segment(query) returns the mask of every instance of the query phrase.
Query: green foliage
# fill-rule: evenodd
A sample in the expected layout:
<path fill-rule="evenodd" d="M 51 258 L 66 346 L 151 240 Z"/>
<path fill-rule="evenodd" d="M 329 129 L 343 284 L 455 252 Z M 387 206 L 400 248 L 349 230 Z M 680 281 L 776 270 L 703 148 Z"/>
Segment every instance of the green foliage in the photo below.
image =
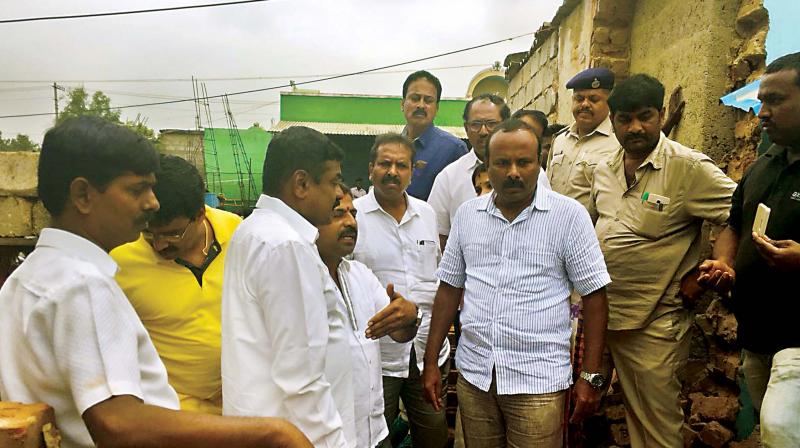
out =
<path fill-rule="evenodd" d="M 69 118 L 86 115 L 101 117 L 115 123 L 121 123 L 120 118 L 120 111 L 111 111 L 110 98 L 101 91 L 97 91 L 91 96 L 91 100 L 87 103 L 89 99 L 89 95 L 83 87 L 77 87 L 68 91 L 69 102 L 59 114 L 56 124 L 58 124 Z"/>
<path fill-rule="evenodd" d="M 40 146 L 29 139 L 31 138 L 24 134 L 19 134 L 13 139 L 2 139 L 2 134 L 0 131 L 0 151 L 39 151 Z"/>
<path fill-rule="evenodd" d="M 112 110 L 110 98 L 101 91 L 95 91 L 90 100 L 87 91 L 82 87 L 78 87 L 68 91 L 69 102 L 59 114 L 56 124 L 59 124 L 68 118 L 86 115 L 101 117 L 112 122 L 124 125 L 128 127 L 155 143 L 156 140 L 154 131 L 146 125 L 147 119 L 138 114 L 134 120 L 127 120 L 123 122 L 120 117 L 121 114 L 119 110 Z"/>

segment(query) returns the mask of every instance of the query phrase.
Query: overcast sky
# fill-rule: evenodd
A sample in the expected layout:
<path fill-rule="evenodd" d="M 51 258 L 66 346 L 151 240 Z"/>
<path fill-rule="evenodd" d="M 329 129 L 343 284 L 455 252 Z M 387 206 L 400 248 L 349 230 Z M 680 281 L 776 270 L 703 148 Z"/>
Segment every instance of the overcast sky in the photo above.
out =
<path fill-rule="evenodd" d="M 328 75 L 353 72 L 429 56 L 536 31 L 542 23 L 552 18 L 561 0 L 274 0 L 263 3 L 124 16 L 34 22 L 0 25 L 0 115 L 53 112 L 53 80 L 66 87 L 84 86 L 90 93 L 102 89 L 116 106 L 192 97 L 192 84 L 187 80 L 160 82 L 97 82 L 103 80 L 276 77 L 235 81 L 206 81 L 209 95 L 269 87 Z M 392 69 L 393 73 L 361 75 L 302 86 L 328 93 L 353 93 L 400 95 L 403 80 L 412 70 L 428 68 L 442 80 L 444 96 L 463 97 L 473 75 L 510 53 L 529 50 L 534 38 L 529 35 L 503 43 Z M 0 19 L 90 13 L 211 3 L 207 0 L 76 0 L 72 1 L 44 0 L 32 1 L 0 0 Z M 278 90 L 230 97 L 231 106 L 238 126 L 244 129 L 256 121 L 267 127 L 279 118 Z M 187 103 L 124 109 L 122 118 L 145 117 L 150 128 L 195 128 L 194 103 Z M 5 138 L 24 132 L 39 143 L 54 117 L 0 118 L 0 130 Z M 222 105 L 214 102 L 212 112 L 215 126 L 225 126 Z"/>

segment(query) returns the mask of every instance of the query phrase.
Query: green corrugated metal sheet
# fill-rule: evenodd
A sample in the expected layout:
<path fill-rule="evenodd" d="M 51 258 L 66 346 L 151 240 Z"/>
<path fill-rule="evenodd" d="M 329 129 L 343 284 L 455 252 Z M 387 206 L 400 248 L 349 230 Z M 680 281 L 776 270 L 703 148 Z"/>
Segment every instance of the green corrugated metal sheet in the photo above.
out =
<path fill-rule="evenodd" d="M 282 92 L 281 96 L 280 115 L 281 121 L 292 121 L 369 124 L 393 124 L 404 125 L 405 121 L 401 108 L 401 97 L 381 96 L 314 94 Z M 454 126 L 459 127 L 463 125 L 462 113 L 467 100 L 463 99 L 447 99 L 443 98 L 440 102 L 435 124 L 439 126 Z"/>
<path fill-rule="evenodd" d="M 242 196 L 240 191 L 229 130 L 225 128 L 205 128 L 203 145 L 205 156 L 206 177 L 209 185 L 209 190 L 216 190 L 214 183 L 215 170 L 212 145 L 212 133 L 216 148 L 219 165 L 220 176 L 222 183 L 222 192 L 231 205 L 242 205 Z M 268 144 L 271 138 L 271 134 L 262 128 L 256 127 L 239 130 L 244 149 L 249 159 L 255 188 L 255 192 L 247 197 L 245 205 L 252 205 L 257 199 L 261 189 L 263 164 Z M 248 173 L 246 167 L 241 166 L 246 186 Z M 244 161 L 240 160 L 243 166 Z"/>

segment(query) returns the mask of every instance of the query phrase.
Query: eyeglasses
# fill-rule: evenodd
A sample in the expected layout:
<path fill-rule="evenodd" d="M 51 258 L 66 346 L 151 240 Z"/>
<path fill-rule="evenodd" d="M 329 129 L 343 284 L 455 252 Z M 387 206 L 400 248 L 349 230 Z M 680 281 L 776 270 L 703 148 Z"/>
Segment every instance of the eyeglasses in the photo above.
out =
<path fill-rule="evenodd" d="M 486 128 L 490 132 L 501 122 L 493 120 L 474 120 L 476 121 L 471 121 L 467 123 L 467 127 L 473 132 L 479 132 L 484 125 Z"/>
<path fill-rule="evenodd" d="M 143 230 L 142 233 L 143 238 L 149 243 L 152 244 L 157 240 L 161 240 L 167 243 L 172 244 L 179 243 L 185 236 L 187 231 L 193 220 L 190 220 L 180 234 L 175 233 L 161 234 L 157 234 L 148 229 Z"/>

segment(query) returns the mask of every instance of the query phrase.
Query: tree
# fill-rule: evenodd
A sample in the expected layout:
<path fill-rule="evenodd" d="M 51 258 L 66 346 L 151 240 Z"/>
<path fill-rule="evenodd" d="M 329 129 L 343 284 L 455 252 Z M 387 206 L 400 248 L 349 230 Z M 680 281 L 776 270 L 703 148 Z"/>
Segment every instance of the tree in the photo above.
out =
<path fill-rule="evenodd" d="M 97 91 L 92 95 L 90 103 L 87 105 L 89 95 L 83 87 L 78 87 L 68 91 L 69 101 L 67 105 L 59 115 L 56 124 L 58 124 L 69 118 L 86 115 L 97 116 L 108 120 L 115 123 L 121 123 L 120 118 L 120 111 L 111 111 L 110 98 L 101 91 Z"/>
<path fill-rule="evenodd" d="M 97 116 L 118 124 L 125 125 L 154 143 L 156 140 L 154 131 L 146 125 L 147 119 L 138 114 L 136 119 L 122 122 L 120 118 L 121 114 L 119 110 L 112 110 L 110 98 L 101 91 L 95 91 L 88 105 L 89 95 L 83 87 L 78 87 L 68 91 L 69 102 L 59 115 L 56 124 L 59 124 L 68 118 L 86 115 Z"/>
<path fill-rule="evenodd" d="M 28 136 L 24 134 L 18 134 L 14 139 L 2 139 L 2 132 L 0 132 L 0 151 L 39 151 L 39 145 L 30 140 Z"/>

